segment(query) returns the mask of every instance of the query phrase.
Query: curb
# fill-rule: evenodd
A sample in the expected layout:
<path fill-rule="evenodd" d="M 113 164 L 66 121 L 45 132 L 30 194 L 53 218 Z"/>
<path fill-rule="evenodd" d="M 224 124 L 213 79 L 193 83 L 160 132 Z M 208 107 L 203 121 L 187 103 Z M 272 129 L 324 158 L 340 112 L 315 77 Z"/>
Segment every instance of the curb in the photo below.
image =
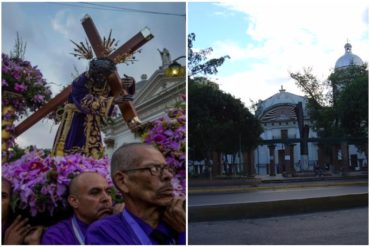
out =
<path fill-rule="evenodd" d="M 245 218 L 252 218 L 269 217 L 294 214 L 342 209 L 347 208 L 368 206 L 368 193 L 363 193 L 361 194 L 353 194 L 338 196 L 301 199 L 289 200 L 273 201 L 249 203 L 227 204 L 219 205 L 193 206 L 189 207 L 188 220 L 190 222 L 212 221 L 233 220 L 237 220 Z"/>
<path fill-rule="evenodd" d="M 302 188 L 326 187 L 341 186 L 367 185 L 368 185 L 368 181 L 364 181 L 350 182 L 343 181 L 343 182 L 330 183 L 324 184 L 300 184 L 282 185 L 278 185 L 259 187 L 241 187 L 243 186 L 237 187 L 231 187 L 231 185 L 228 189 L 225 185 L 225 187 L 202 188 L 190 188 L 188 189 L 188 193 L 189 195 L 193 194 L 226 193 L 245 192 L 249 192 L 265 190 L 279 190 L 283 189 Z"/>

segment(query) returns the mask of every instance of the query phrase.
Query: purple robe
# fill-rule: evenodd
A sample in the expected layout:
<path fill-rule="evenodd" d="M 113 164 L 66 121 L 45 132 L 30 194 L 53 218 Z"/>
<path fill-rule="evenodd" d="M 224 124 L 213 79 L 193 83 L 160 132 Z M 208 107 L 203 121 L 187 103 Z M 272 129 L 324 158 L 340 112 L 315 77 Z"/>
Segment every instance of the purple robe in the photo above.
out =
<path fill-rule="evenodd" d="M 100 128 L 104 118 L 105 118 L 113 111 L 113 98 L 110 93 L 110 89 L 108 85 L 101 89 L 94 88 L 85 73 L 83 73 L 72 82 L 72 91 L 64 108 L 63 118 L 58 130 L 53 147 L 52 154 L 56 156 L 61 156 L 66 154 L 81 153 L 96 158 L 100 158 L 104 153 L 104 148 L 101 137 Z"/>
<path fill-rule="evenodd" d="M 73 230 L 72 222 L 72 218 L 69 218 L 49 227 L 48 228 L 44 233 L 41 240 L 41 244 L 44 245 L 80 245 L 80 243 Z M 89 225 L 84 223 L 77 219 L 77 217 L 76 217 L 78 225 L 80 230 L 83 235 L 86 235 L 86 232 Z"/>
<path fill-rule="evenodd" d="M 130 225 L 124 217 L 122 213 L 110 216 L 109 216 L 99 220 L 90 225 L 86 235 L 86 244 L 99 245 L 141 245 L 140 236 L 138 236 Z M 181 233 L 178 233 L 169 228 L 170 227 L 163 222 L 160 222 L 156 230 L 159 230 L 169 236 L 174 240 L 174 244 L 181 245 L 186 245 L 186 237 L 185 232 Z M 131 216 L 141 228 L 143 232 L 149 239 L 153 245 L 158 245 L 158 242 L 150 236 L 151 232 L 154 230 L 150 226 L 140 219 L 130 213 Z M 125 209 L 125 213 L 129 213 L 127 209 Z"/>

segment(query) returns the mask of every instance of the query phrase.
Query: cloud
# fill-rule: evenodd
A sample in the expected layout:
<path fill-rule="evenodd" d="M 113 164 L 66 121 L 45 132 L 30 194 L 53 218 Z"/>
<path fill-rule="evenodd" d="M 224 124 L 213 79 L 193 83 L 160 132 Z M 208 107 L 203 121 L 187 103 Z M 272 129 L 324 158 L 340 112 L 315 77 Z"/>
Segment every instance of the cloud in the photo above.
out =
<path fill-rule="evenodd" d="M 368 22 L 364 22 L 364 16 L 368 15 L 367 1 L 338 1 L 334 3 L 329 1 L 303 1 L 283 0 L 275 1 L 259 0 L 257 1 L 246 1 L 224 2 L 218 5 L 228 10 L 244 13 L 248 21 L 245 27 L 245 39 L 234 41 L 230 40 L 230 34 L 227 38 L 215 40 L 210 46 L 215 50 L 211 57 L 218 57 L 227 54 L 232 57 L 220 69 L 220 73 L 217 77 L 222 89 L 233 94 L 248 104 L 250 98 L 255 101 L 266 98 L 277 92 L 281 84 L 290 92 L 302 95 L 289 76 L 289 72 L 301 71 L 306 67 L 313 67 L 313 72 L 321 81 L 325 80 L 332 71 L 337 59 L 344 54 L 344 45 L 348 38 L 353 46 L 353 52 L 366 60 L 365 54 L 369 54 L 368 35 Z M 233 74 L 225 77 L 226 71 L 228 66 L 233 66 Z M 237 66 L 241 67 L 235 72 Z"/>
<path fill-rule="evenodd" d="M 76 17 L 76 15 L 69 14 L 68 11 L 62 10 L 56 13 L 54 17 L 51 21 L 51 26 L 56 32 L 60 33 L 67 39 L 72 39 L 76 38 L 76 34 L 81 33 L 80 26 L 75 24 L 80 22 Z M 78 37 L 80 36 L 79 34 Z"/>

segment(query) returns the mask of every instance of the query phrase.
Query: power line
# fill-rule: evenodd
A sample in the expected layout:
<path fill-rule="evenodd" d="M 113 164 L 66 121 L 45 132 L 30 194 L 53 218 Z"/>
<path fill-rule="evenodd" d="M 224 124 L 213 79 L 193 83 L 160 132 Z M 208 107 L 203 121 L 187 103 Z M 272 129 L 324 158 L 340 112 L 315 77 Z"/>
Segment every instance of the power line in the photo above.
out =
<path fill-rule="evenodd" d="M 149 11 L 145 10 L 127 8 L 110 6 L 108 5 L 89 3 L 81 2 L 78 4 L 84 4 L 82 5 L 71 4 L 67 2 L 61 3 L 63 2 L 47 2 L 50 4 L 62 5 L 72 7 L 79 8 L 83 8 L 94 9 L 110 11 L 121 12 L 133 12 L 147 14 L 163 15 L 176 16 L 183 17 L 187 16 L 184 14 L 180 14 L 164 12 Z"/>
<path fill-rule="evenodd" d="M 91 5 L 96 6 L 105 7 L 107 8 L 118 9 L 131 12 L 135 12 L 151 14 L 164 15 L 181 16 L 187 16 L 184 14 L 180 14 L 164 12 L 152 11 L 144 10 L 129 8 L 114 6 L 107 5 L 101 4 L 92 3 L 86 2 L 81 2 L 81 4 Z"/>

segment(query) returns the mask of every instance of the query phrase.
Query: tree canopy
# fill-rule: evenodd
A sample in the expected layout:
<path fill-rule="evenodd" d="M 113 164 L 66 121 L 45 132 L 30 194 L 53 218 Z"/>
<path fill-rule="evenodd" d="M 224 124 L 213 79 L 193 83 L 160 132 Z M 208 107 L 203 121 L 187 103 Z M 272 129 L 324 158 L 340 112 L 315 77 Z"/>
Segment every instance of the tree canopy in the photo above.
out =
<path fill-rule="evenodd" d="M 361 139 L 362 144 L 356 144 L 359 148 L 363 149 L 368 135 L 368 71 L 367 64 L 360 66 L 349 66 L 348 68 L 334 71 L 328 78 L 327 81 L 321 82 L 312 74 L 311 69 L 304 69 L 302 73 L 291 73 L 290 76 L 295 80 L 297 85 L 306 95 L 308 99 L 308 112 L 316 130 L 318 130 L 321 137 L 328 137 Z M 323 93 L 329 88 L 328 94 Z"/>
<path fill-rule="evenodd" d="M 191 159 L 205 159 L 212 152 L 235 153 L 242 149 L 242 150 L 254 148 L 258 143 L 260 134 L 262 133 L 262 128 L 258 120 L 249 111 L 240 100 L 235 98 L 229 94 L 223 92 L 213 85 L 212 82 L 202 79 L 203 83 L 199 82 L 200 78 L 193 80 L 189 80 L 189 122 L 188 131 L 189 137 L 188 139 Z M 209 83 L 204 83 L 206 81 Z"/>

